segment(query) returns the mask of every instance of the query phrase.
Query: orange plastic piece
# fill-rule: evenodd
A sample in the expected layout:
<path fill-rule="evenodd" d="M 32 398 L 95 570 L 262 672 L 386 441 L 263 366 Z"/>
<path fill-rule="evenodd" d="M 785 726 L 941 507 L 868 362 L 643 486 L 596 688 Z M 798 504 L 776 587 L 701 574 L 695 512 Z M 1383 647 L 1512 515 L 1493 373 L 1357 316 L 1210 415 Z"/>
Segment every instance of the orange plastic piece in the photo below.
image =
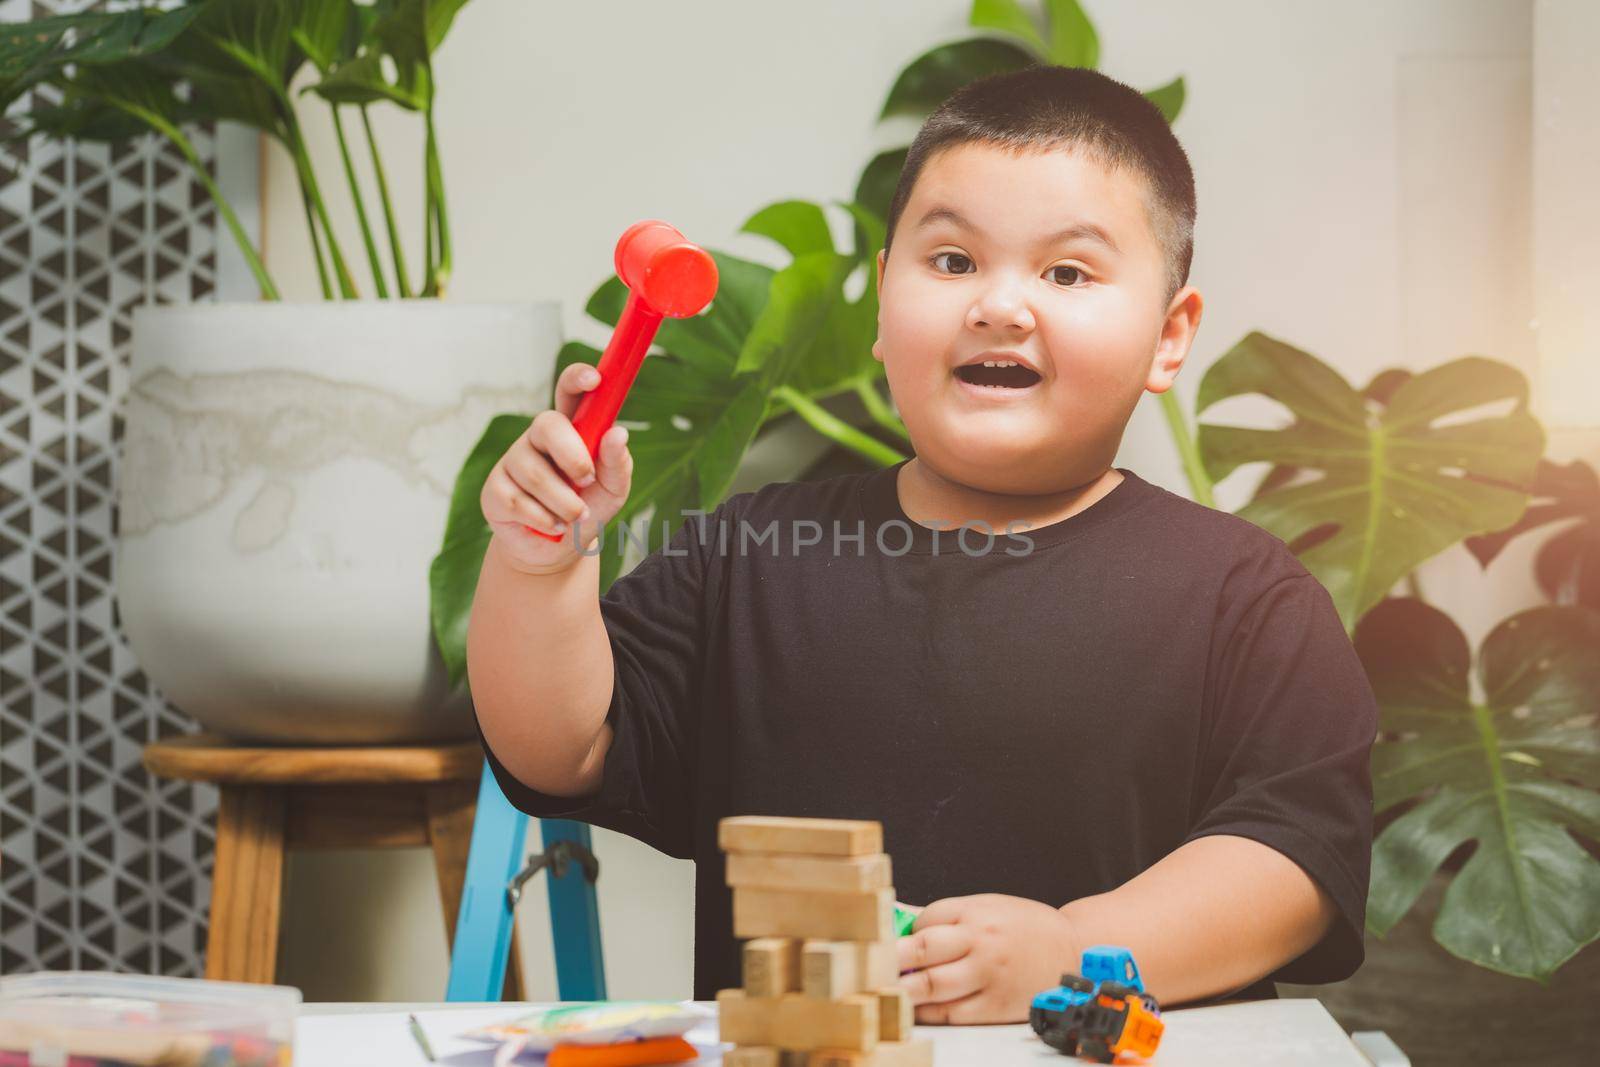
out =
<path fill-rule="evenodd" d="M 665 1037 L 612 1044 L 594 1045 L 572 1044 L 558 1045 L 547 1054 L 546 1067 L 638 1067 L 642 1065 L 677 1063 L 697 1059 L 698 1049 L 682 1037 Z"/>
<path fill-rule="evenodd" d="M 1149 1057 L 1154 1054 L 1164 1031 L 1164 1021 L 1150 1011 L 1139 997 L 1129 995 L 1126 999 L 1127 1015 L 1120 1037 L 1108 1047 L 1114 1055 L 1127 1052 L 1143 1057 Z M 1108 1007 L 1115 1007 L 1115 1002 L 1101 996 L 1101 1003 Z"/>

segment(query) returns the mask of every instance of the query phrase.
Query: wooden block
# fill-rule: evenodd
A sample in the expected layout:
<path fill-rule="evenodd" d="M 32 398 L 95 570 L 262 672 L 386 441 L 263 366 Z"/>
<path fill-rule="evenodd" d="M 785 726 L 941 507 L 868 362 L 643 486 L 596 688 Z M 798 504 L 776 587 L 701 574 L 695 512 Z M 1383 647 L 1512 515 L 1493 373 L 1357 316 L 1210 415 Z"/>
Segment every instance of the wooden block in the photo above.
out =
<path fill-rule="evenodd" d="M 933 1044 L 928 1038 L 879 1044 L 870 1052 L 842 1049 L 819 1049 L 811 1051 L 806 1067 L 933 1067 Z"/>
<path fill-rule="evenodd" d="M 885 940 L 855 943 L 859 955 L 860 989 L 868 991 L 891 987 L 897 984 L 900 972 L 897 945 L 898 938 L 892 937 Z"/>
<path fill-rule="evenodd" d="M 827 1000 L 839 999 L 862 991 L 862 954 L 852 942 L 817 940 L 803 941 L 802 958 L 802 990 L 805 995 Z"/>
<path fill-rule="evenodd" d="M 878 999 L 875 994 L 854 995 L 833 1001 L 826 1001 L 799 994 L 787 994 L 779 999 L 772 1043 L 786 1049 L 807 1050 L 819 1048 L 835 1048 L 869 1051 L 878 1044 Z"/>
<path fill-rule="evenodd" d="M 854 988 L 850 992 L 868 992 L 896 984 L 899 980 L 899 954 L 896 948 L 896 938 L 886 941 L 829 941 L 815 938 L 819 943 L 838 945 L 834 952 L 841 952 L 850 957 L 850 966 Z M 805 953 L 802 948 L 802 990 L 805 985 Z"/>
<path fill-rule="evenodd" d="M 746 942 L 743 947 L 743 987 L 747 995 L 754 998 L 769 998 L 801 990 L 801 941 L 793 938 L 757 938 Z"/>
<path fill-rule="evenodd" d="M 908 1041 L 912 1037 L 914 1022 L 914 1005 L 908 992 L 896 986 L 879 989 L 876 994 L 879 1001 L 879 1036 L 881 1042 L 895 1042 Z"/>
<path fill-rule="evenodd" d="M 881 824 L 873 821 L 757 816 L 733 816 L 719 821 L 719 847 L 726 852 L 792 853 L 833 856 L 860 856 L 883 852 Z"/>
<path fill-rule="evenodd" d="M 894 937 L 893 920 L 894 890 L 890 887 L 859 893 L 828 893 L 740 888 L 733 889 L 734 938 L 791 937 L 854 941 L 888 941 Z"/>
<path fill-rule="evenodd" d="M 861 856 L 833 857 L 747 852 L 732 852 L 726 858 L 725 883 L 733 887 L 745 886 L 759 888 L 845 892 L 878 889 L 892 884 L 892 868 L 889 856 L 882 853 Z"/>
<path fill-rule="evenodd" d="M 717 994 L 720 1039 L 738 1045 L 769 1046 L 779 1044 L 775 1039 L 778 1010 L 780 1001 L 776 998 L 749 998 L 742 989 L 724 989 Z"/>
<path fill-rule="evenodd" d="M 723 1067 L 781 1067 L 780 1050 L 770 1046 L 741 1046 L 723 1053 L 722 1058 Z"/>

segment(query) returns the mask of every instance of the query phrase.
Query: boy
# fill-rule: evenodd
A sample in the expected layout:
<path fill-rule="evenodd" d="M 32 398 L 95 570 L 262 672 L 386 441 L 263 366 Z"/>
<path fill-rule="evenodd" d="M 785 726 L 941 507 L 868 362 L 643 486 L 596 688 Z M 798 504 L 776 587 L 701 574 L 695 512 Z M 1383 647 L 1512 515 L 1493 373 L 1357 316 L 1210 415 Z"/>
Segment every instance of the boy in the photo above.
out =
<path fill-rule="evenodd" d="M 1170 389 L 1201 319 L 1201 295 L 1187 283 L 1195 200 L 1189 162 L 1158 111 L 1135 91 L 1091 70 L 1042 67 L 992 77 L 960 89 L 929 118 L 910 149 L 878 259 L 879 335 L 875 344 L 916 456 L 887 470 L 738 493 L 597 596 L 597 528 L 616 514 L 631 485 L 625 429 L 613 428 L 593 465 L 567 419 L 598 373 L 570 366 L 557 384 L 557 409 L 542 413 L 490 474 L 481 502 L 494 531 L 474 601 L 467 654 L 479 725 L 497 779 L 519 809 L 611 827 L 697 864 L 695 998 L 740 982 L 717 835 L 717 819 L 740 812 L 881 820 L 901 900 L 926 906 L 898 950 L 920 1023 L 1015 1023 L 1089 944 L 1128 945 L 1162 1002 L 1276 995 L 1270 981 L 1330 982 L 1359 966 L 1371 840 L 1370 756 L 1376 701 L 1327 594 L 1279 540 L 1236 517 L 1203 508 L 1111 464 L 1140 394 Z M 559 545 L 525 534 L 524 522 L 552 530 L 577 522 Z"/>

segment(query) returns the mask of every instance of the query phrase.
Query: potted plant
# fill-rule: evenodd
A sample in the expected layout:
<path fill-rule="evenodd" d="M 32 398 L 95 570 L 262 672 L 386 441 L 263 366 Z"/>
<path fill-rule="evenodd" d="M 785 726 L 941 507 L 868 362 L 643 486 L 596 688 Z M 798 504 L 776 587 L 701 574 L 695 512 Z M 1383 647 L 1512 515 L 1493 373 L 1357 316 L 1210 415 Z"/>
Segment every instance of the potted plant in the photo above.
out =
<path fill-rule="evenodd" d="M 445 303 L 453 253 L 437 132 L 431 59 L 465 0 L 199 0 L 178 6 L 45 17 L 0 28 L 0 106 L 18 101 L 13 136 L 115 141 L 156 134 L 175 145 L 237 242 L 262 300 L 136 310 L 119 503 L 117 586 L 121 624 L 142 665 L 167 698 L 210 730 L 239 738 L 324 743 L 396 742 L 471 736 L 468 698 L 450 688 L 428 625 L 426 567 L 445 517 L 454 473 L 489 414 L 533 405 L 552 369 L 560 334 L 558 304 L 478 305 Z M 235 212 L 190 142 L 193 128 L 219 122 L 242 122 L 292 158 L 325 303 L 287 304 Z M 408 265 L 369 108 L 406 108 L 424 125 L 422 262 Z M 328 107 L 341 149 L 335 167 L 355 204 L 360 244 L 335 229 L 328 212 L 329 167 L 307 151 L 296 104 Z"/>
<path fill-rule="evenodd" d="M 1508 1018 L 1502 1050 L 1530 1048 L 1529 1017 L 1561 1014 L 1542 986 L 1564 965 L 1594 969 L 1598 956 L 1580 951 L 1600 934 L 1600 752 L 1595 723 L 1600 680 L 1600 492 L 1592 473 L 1539 464 L 1545 433 L 1526 408 L 1526 384 L 1516 369 L 1474 356 L 1422 372 L 1386 371 L 1358 391 L 1325 363 L 1279 339 L 1252 332 L 1209 368 L 1200 385 L 1198 414 L 1234 396 L 1265 396 L 1287 409 L 1285 427 L 1195 426 L 1174 390 L 1160 397 L 1194 500 L 1216 507 L 1215 483 L 1242 467 L 1266 463 L 1266 473 L 1240 514 L 1283 539 L 1330 591 L 1367 669 L 1385 714 L 1373 763 L 1379 826 L 1368 906 L 1373 937 L 1419 923 L 1433 935 L 1371 942 L 1368 966 L 1349 983 L 1302 990 L 1325 998 L 1348 1026 L 1386 1029 L 1417 1056 L 1493 1055 L 1491 1034 L 1428 1025 L 1427 1011 L 1399 1010 L 1429 996 L 1455 1020 L 1483 1000 L 1481 1016 Z M 885 466 L 906 454 L 905 429 L 880 391 L 883 368 L 869 357 L 877 313 L 870 262 L 883 240 L 884 216 L 906 153 L 893 148 L 869 162 L 849 203 L 855 245 L 836 250 L 822 206 L 798 200 L 769 205 L 742 226 L 779 243 L 792 258 L 780 271 L 717 253 L 723 288 L 706 316 L 664 323 L 622 414 L 635 456 L 634 493 L 605 535 L 602 587 L 622 570 L 620 528 L 648 515 L 674 516 L 720 503 L 750 442 L 782 421 L 802 419 L 857 465 Z M 880 114 L 923 116 L 958 87 L 976 78 L 1037 63 L 1094 66 L 1100 50 L 1094 29 L 1075 0 L 1045 0 L 1042 23 L 1013 0 L 976 0 L 969 22 L 981 35 L 931 49 L 899 73 Z M 1467 682 L 1471 657 L 1455 623 L 1422 601 L 1414 571 L 1427 560 L 1467 544 L 1487 563 L 1508 537 L 1543 523 L 1584 517 L 1587 523 L 1558 532 L 1540 557 L 1539 578 L 1548 590 L 1567 589 L 1566 602 L 1509 617 L 1484 643 L 1475 666 L 1482 697 Z M 477 507 L 483 480 L 532 414 L 494 418 L 460 472 L 446 535 L 432 569 L 434 625 L 453 680 L 464 681 L 466 620 L 489 532 Z M 601 323 L 615 325 L 625 295 L 614 278 L 597 288 L 586 308 Z M 1172 122 L 1186 97 L 1182 78 L 1146 94 Z M 596 361 L 597 350 L 574 340 L 563 347 L 559 362 Z M 676 524 L 662 520 L 645 525 L 646 551 L 666 541 Z M 1477 978 L 1492 973 L 1501 980 L 1480 998 Z M 866 273 L 860 297 L 849 297 L 850 279 Z M 1492 403 L 1510 410 L 1493 416 L 1473 410 Z"/>

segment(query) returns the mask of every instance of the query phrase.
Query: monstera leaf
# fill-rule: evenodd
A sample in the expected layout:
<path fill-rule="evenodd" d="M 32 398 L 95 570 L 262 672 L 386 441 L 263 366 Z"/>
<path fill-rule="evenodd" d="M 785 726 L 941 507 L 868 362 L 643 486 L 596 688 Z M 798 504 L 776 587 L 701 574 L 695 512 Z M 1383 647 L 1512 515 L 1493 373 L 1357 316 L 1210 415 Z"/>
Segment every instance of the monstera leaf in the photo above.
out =
<path fill-rule="evenodd" d="M 1576 459 L 1565 466 L 1541 459 L 1532 486 L 1534 498 L 1520 522 L 1508 529 L 1469 539 L 1465 544 L 1485 568 L 1511 540 L 1526 532 L 1552 524 L 1566 524 L 1565 528 L 1551 536 L 1539 549 L 1535 562 L 1535 576 L 1542 590 L 1551 600 L 1564 603 L 1574 602 L 1600 611 L 1600 479 L 1593 468 Z"/>
<path fill-rule="evenodd" d="M 1380 731 L 1396 739 L 1379 742 L 1374 751 L 1373 778 L 1376 811 L 1420 800 L 1385 829 L 1374 845 L 1368 924 L 1381 937 L 1405 914 L 1445 859 L 1468 842 L 1477 846 L 1451 882 L 1434 925 L 1435 939 L 1453 954 L 1490 969 L 1543 980 L 1600 933 L 1600 865 L 1573 836 L 1600 842 L 1600 731 L 1600 615 L 1582 607 L 1540 607 L 1501 622 L 1484 641 L 1475 669 L 1484 697 L 1475 700 L 1468 681 L 1472 668 L 1466 639 L 1448 617 L 1417 599 L 1386 600 L 1362 618 L 1354 640 L 1382 709 Z"/>
<path fill-rule="evenodd" d="M 505 414 L 493 418 L 459 470 L 453 489 L 441 550 L 431 562 L 429 572 L 430 622 L 452 686 L 460 685 L 466 678 L 466 638 L 471 606 L 484 557 L 493 533 L 482 514 L 479 497 L 494 465 L 528 427 L 532 416 Z"/>
<path fill-rule="evenodd" d="M 1415 566 L 1469 535 L 1501 529 L 1516 521 L 1526 505 L 1528 484 L 1543 446 L 1543 431 L 1526 409 L 1526 384 L 1521 374 L 1509 366 L 1476 356 L 1460 359 L 1402 381 L 1384 405 L 1357 392 L 1334 370 L 1311 355 L 1264 334 L 1254 331 L 1209 368 L 1199 389 L 1198 413 L 1234 395 L 1260 394 L 1285 405 L 1295 418 L 1289 427 L 1272 430 L 1201 424 L 1197 438 L 1207 475 L 1218 481 L 1243 464 L 1265 461 L 1320 475 L 1261 493 L 1238 513 L 1287 542 L 1330 592 L 1348 629 Z M 1510 413 L 1449 420 L 1471 409 L 1510 399 Z"/>

